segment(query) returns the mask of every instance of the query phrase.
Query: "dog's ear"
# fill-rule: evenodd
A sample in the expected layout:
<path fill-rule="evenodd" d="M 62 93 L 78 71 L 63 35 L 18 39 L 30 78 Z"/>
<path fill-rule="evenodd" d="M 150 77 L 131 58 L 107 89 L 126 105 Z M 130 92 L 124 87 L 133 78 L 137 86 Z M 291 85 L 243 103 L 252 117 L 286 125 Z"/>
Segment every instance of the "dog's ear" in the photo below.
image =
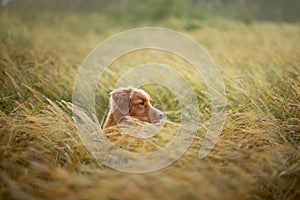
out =
<path fill-rule="evenodd" d="M 121 89 L 117 89 L 113 91 L 110 93 L 111 97 L 110 101 L 111 103 L 111 108 L 113 114 L 116 110 L 117 110 L 121 112 L 124 115 L 129 113 L 130 103 L 130 97 L 133 90 L 131 89 L 133 88 L 123 88 Z"/>

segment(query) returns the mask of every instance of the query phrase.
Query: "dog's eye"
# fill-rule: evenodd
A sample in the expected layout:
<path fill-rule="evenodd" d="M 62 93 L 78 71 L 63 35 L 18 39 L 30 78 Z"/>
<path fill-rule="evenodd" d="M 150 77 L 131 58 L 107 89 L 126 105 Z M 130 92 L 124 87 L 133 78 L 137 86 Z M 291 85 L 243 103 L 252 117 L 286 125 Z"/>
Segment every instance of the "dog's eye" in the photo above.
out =
<path fill-rule="evenodd" d="M 139 105 L 144 105 L 144 102 L 140 102 Z"/>

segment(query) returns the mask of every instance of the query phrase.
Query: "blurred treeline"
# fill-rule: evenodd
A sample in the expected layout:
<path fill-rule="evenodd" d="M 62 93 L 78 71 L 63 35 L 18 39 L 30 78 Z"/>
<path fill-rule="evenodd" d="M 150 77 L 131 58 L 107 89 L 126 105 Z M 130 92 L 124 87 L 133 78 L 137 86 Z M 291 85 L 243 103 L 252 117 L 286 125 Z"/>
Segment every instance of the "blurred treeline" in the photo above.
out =
<path fill-rule="evenodd" d="M 263 20 L 295 22 L 299 22 L 300 18 L 300 0 L 1 0 L 1 8 L 19 10 L 24 12 L 36 9 L 63 12 L 71 11 L 82 12 L 98 12 L 126 22 L 149 21 L 153 21 L 162 20 L 170 17 L 198 19 L 202 19 L 212 16 L 219 16 L 237 19 L 249 23 L 255 20 Z"/>

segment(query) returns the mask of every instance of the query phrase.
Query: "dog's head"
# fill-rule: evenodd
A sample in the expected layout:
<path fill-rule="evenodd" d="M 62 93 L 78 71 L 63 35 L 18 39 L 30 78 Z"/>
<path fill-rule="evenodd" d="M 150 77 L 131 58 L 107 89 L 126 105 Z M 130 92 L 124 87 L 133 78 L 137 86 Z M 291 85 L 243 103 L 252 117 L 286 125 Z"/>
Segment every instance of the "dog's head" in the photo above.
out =
<path fill-rule="evenodd" d="M 152 100 L 149 94 L 145 92 L 145 91 L 141 89 L 127 88 L 120 88 L 122 89 L 117 89 L 111 92 L 110 104 L 111 108 L 110 114 L 112 114 L 115 121 L 116 122 L 120 121 L 122 117 L 126 116 L 130 116 L 138 119 L 142 121 L 153 123 L 157 122 L 161 120 L 163 116 L 163 112 L 157 109 L 152 106 Z"/>

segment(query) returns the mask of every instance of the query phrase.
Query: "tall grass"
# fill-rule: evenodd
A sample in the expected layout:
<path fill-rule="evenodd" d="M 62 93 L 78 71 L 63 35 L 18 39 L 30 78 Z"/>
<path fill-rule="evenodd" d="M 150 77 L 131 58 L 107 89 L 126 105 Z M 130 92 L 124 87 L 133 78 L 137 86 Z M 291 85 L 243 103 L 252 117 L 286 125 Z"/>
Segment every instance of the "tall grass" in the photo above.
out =
<path fill-rule="evenodd" d="M 103 199 L 242 199 L 299 199 L 300 195 L 300 113 L 300 95 L 299 78 L 300 50 L 299 25 L 283 23 L 279 24 L 258 22 L 247 25 L 240 22 L 217 18 L 198 21 L 195 29 L 186 28 L 187 21 L 176 17 L 163 20 L 160 25 L 176 28 L 192 37 L 205 47 L 217 64 L 224 79 L 227 95 L 227 107 L 226 122 L 220 138 L 212 152 L 202 160 L 197 156 L 202 141 L 209 126 L 210 112 L 210 101 L 206 86 L 193 72 L 185 61 L 173 55 L 166 55 L 156 51 L 135 52 L 119 59 L 110 66 L 111 74 L 104 75 L 97 89 L 97 112 L 99 120 L 104 117 L 108 101 L 108 94 L 121 72 L 118 67 L 126 68 L 143 63 L 144 58 L 149 57 L 178 69 L 186 69 L 181 72 L 191 81 L 199 102 L 200 122 L 197 136 L 188 151 L 178 160 L 168 167 L 158 171 L 141 175 L 118 172 L 99 163 L 91 156 L 78 137 L 70 109 L 73 85 L 77 71 L 84 58 L 94 46 L 109 36 L 126 28 L 118 28 L 107 22 L 107 17 L 95 14 L 78 15 L 74 13 L 56 14 L 46 13 L 18 14 L 4 10 L 1 14 L 0 53 L 0 199 Z M 137 140 L 120 133 L 117 128 L 108 131 L 108 138 L 117 145 L 130 151 L 143 152 L 153 151 L 160 145 L 164 146 L 178 127 L 170 124 L 163 133 L 150 140 Z M 180 123 L 177 100 L 164 88 L 148 85 L 143 88 L 152 95 L 156 105 L 162 106 L 169 120 Z"/>

